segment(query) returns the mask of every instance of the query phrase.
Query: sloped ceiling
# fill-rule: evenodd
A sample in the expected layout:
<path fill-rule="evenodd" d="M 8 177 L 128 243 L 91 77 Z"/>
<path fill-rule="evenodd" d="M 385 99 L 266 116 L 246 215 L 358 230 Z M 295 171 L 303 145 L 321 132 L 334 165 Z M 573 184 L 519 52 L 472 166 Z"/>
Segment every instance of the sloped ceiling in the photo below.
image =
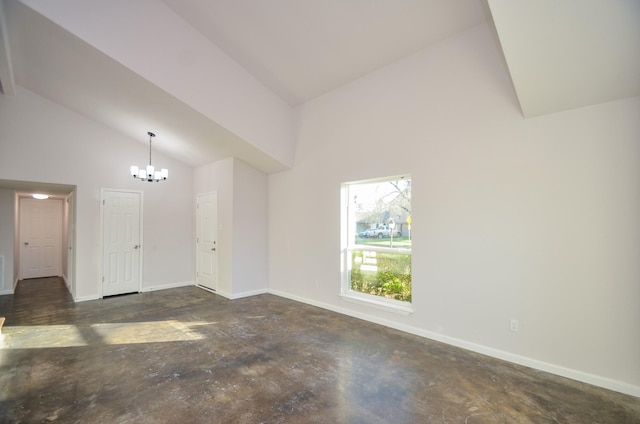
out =
<path fill-rule="evenodd" d="M 536 0 L 524 1 L 502 0 L 488 0 L 492 16 L 524 117 L 532 117 L 633 96 L 640 96 L 640 0 Z"/>
<path fill-rule="evenodd" d="M 388 1 L 354 0 L 271 0 L 267 2 L 251 0 L 144 0 L 145 7 L 169 7 L 177 18 L 194 28 L 268 88 L 293 108 L 379 68 L 483 22 L 494 25 L 524 116 L 531 117 L 627 97 L 640 95 L 640 0 L 410 0 Z M 284 165 L 166 92 L 25 5 L 39 0 L 0 0 L 5 12 L 0 14 L 0 82 L 4 95 L 12 95 L 17 84 L 113 128 L 141 143 L 147 143 L 146 130 L 173 135 L 164 141 L 159 137 L 153 142 L 155 148 L 194 167 L 230 156 L 238 157 L 268 174 L 285 169 Z M 113 1 L 126 15 L 128 0 Z M 132 122 L 148 122 L 146 128 L 137 128 Z"/>
<path fill-rule="evenodd" d="M 283 165 L 155 85 L 18 1 L 11 0 L 5 4 L 10 45 L 10 62 L 14 71 L 16 83 L 38 94 L 105 125 L 141 143 L 148 144 L 147 130 L 153 130 L 158 136 L 153 142 L 154 149 L 192 166 L 197 166 L 234 156 L 267 173 L 285 170 Z"/>
<path fill-rule="evenodd" d="M 244 0 L 162 0 L 174 11 L 218 46 L 291 105 L 300 104 L 446 38 L 484 22 L 489 15 L 483 0 L 402 0 L 398 1 L 344 0 L 286 0 L 266 1 Z"/>

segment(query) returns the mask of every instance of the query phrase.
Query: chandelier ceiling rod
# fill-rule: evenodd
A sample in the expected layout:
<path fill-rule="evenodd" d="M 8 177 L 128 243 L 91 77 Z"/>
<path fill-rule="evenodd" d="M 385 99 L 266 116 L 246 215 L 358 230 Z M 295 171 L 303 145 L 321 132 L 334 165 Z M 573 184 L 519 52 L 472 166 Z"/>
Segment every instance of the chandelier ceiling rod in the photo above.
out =
<path fill-rule="evenodd" d="M 149 165 L 153 164 L 152 163 L 152 145 L 151 147 L 153 137 L 155 137 L 155 134 L 151 132 L 146 133 L 148 134 L 150 138 L 149 145 Z"/>

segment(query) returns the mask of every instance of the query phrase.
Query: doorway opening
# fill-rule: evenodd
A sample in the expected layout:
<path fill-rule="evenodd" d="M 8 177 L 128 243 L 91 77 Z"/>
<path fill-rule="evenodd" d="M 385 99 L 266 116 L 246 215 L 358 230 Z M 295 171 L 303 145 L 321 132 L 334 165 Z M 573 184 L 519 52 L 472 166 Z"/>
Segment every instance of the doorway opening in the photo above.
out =
<path fill-rule="evenodd" d="M 76 186 L 63 184 L 0 179 L 0 241 L 0 256 L 4 258 L 3 274 L 0 278 L 0 294 L 13 294 L 19 281 L 25 278 L 37 278 L 51 275 L 61 278 L 71 295 L 75 292 L 75 207 Z M 37 212 L 31 207 L 31 215 L 37 222 L 33 224 L 24 221 L 23 199 L 41 202 Z M 32 195 L 36 193 L 49 195 L 47 199 L 35 200 Z M 41 241 L 47 242 L 41 245 L 37 245 Z M 25 267 L 31 269 L 25 273 Z"/>

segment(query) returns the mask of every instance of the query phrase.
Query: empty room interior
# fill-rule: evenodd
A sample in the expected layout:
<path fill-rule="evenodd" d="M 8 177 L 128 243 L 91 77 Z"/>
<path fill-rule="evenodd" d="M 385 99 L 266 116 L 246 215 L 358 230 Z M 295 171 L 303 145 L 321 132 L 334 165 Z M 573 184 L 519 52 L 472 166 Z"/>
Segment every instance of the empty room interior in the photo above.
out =
<path fill-rule="evenodd" d="M 243 0 L 0 0 L 0 408 L 1 422 L 440 423 L 640 423 L 640 2 L 636 0 L 401 0 L 397 1 Z"/>

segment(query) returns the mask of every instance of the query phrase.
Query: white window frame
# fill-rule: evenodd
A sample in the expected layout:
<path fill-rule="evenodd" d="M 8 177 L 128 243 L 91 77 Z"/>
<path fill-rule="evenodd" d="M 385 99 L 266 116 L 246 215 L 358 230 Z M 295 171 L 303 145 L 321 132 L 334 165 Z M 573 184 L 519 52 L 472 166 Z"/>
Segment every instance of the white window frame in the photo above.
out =
<path fill-rule="evenodd" d="M 366 180 L 356 181 L 343 183 L 341 187 L 341 290 L 340 295 L 343 300 L 403 315 L 411 315 L 414 311 L 412 302 L 407 302 L 359 292 L 351 289 L 350 275 L 352 267 L 352 251 L 369 251 L 387 253 L 407 254 L 412 255 L 412 249 L 386 247 L 358 244 L 354 235 L 356 229 L 352 227 L 355 222 L 355 209 L 349 194 L 349 187 L 359 184 L 373 183 L 397 180 L 404 178 L 411 178 L 409 174 Z"/>

